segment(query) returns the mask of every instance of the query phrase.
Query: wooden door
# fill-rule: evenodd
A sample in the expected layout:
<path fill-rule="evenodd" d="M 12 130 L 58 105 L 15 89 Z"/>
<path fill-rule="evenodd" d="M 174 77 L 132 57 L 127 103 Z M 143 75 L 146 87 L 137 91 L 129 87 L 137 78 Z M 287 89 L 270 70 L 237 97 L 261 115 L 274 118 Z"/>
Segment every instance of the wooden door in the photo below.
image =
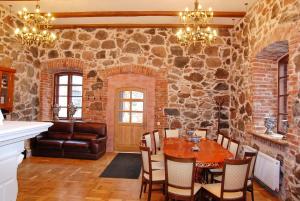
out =
<path fill-rule="evenodd" d="M 133 88 L 123 88 L 116 91 L 115 119 L 115 151 L 139 151 L 139 145 L 142 134 L 145 132 L 146 124 L 145 104 L 146 104 L 145 98 L 145 94 L 144 90 Z"/>

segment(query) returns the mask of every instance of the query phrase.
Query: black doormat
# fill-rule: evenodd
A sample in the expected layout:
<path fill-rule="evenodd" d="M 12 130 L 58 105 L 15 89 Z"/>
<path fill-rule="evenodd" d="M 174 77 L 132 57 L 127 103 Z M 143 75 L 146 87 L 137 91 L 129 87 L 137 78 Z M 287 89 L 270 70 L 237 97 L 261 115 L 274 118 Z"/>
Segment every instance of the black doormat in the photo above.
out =
<path fill-rule="evenodd" d="M 141 156 L 140 154 L 130 153 L 119 153 L 111 162 L 106 168 L 100 176 L 100 177 L 111 178 L 117 178 L 134 179 L 138 179 L 138 178 L 140 174 L 142 163 Z"/>

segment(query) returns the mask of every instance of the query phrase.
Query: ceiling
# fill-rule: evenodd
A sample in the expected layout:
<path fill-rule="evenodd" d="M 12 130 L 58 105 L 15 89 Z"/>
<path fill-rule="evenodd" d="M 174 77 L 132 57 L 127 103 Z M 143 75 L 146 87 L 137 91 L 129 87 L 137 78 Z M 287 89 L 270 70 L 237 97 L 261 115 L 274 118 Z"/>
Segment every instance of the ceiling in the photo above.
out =
<path fill-rule="evenodd" d="M 58 16 L 55 22 L 58 25 L 98 25 L 104 24 L 115 25 L 134 25 L 145 24 L 150 26 L 154 24 L 163 25 L 177 25 L 180 23 L 177 15 L 179 11 L 183 10 L 188 6 L 190 10 L 193 9 L 194 0 L 55 0 L 40 0 L 39 2 L 42 12 L 52 12 Z M 248 3 L 248 8 L 257 0 L 200 0 L 200 4 L 206 9 L 210 7 L 220 15 L 220 17 L 215 17 L 212 23 L 220 27 L 224 25 L 232 25 L 237 22 L 243 16 L 246 9 L 245 3 Z M 26 6 L 30 10 L 34 9 L 37 1 L 12 0 L 8 1 L 0 1 L 0 4 L 8 5 L 12 5 L 12 11 L 16 12 Z M 118 11 L 135 11 L 133 12 L 120 12 Z M 143 11 L 145 11 L 152 11 L 149 13 Z"/>

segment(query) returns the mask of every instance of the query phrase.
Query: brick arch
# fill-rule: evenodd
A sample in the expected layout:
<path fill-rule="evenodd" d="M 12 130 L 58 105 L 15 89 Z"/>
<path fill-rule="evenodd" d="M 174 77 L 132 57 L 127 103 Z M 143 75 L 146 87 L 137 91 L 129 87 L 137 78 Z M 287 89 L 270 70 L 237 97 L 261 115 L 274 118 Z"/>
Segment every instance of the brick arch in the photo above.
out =
<path fill-rule="evenodd" d="M 41 65 L 40 86 L 40 112 L 40 120 L 44 121 L 48 120 L 52 120 L 52 111 L 54 88 L 54 76 L 56 73 L 65 72 L 72 72 L 81 73 L 83 74 L 85 63 L 78 59 L 66 58 L 68 59 L 53 59 L 45 61 L 43 61 Z"/>
<path fill-rule="evenodd" d="M 116 86 L 125 85 L 129 83 L 133 84 L 131 80 L 143 80 L 146 88 L 150 86 L 154 87 L 154 92 L 151 98 L 154 102 L 150 101 L 154 104 L 154 111 L 152 123 L 152 127 L 151 128 L 147 126 L 147 129 L 161 129 L 167 126 L 167 122 L 163 112 L 163 108 L 167 107 L 168 95 L 168 82 L 166 77 L 167 73 L 166 69 L 163 69 L 147 66 L 131 64 L 126 65 L 110 67 L 103 69 L 97 71 L 98 78 L 95 76 L 92 81 L 91 77 L 87 83 L 90 85 L 100 78 L 103 83 L 103 87 L 97 91 L 98 90 L 94 91 L 94 97 L 86 99 L 86 107 L 83 111 L 84 115 L 84 119 L 87 121 L 99 121 L 106 122 L 108 126 L 108 132 L 107 151 L 113 151 L 114 135 L 114 124 L 111 122 L 114 122 L 114 115 L 112 115 L 114 108 L 112 107 L 114 100 L 114 92 Z M 100 102 L 101 104 L 99 111 L 91 110 L 95 104 L 99 104 Z M 160 125 L 157 125 L 157 122 L 160 122 Z M 89 85 L 85 87 L 90 88 Z M 109 83 L 115 83 L 112 85 Z M 135 84 L 138 82 L 134 82 Z"/>
<path fill-rule="evenodd" d="M 150 77 L 163 78 L 166 76 L 166 70 L 164 69 L 157 68 L 140 65 L 130 64 L 132 65 L 125 65 L 112 67 L 101 70 L 100 70 L 99 74 L 100 74 L 103 79 L 104 77 L 104 79 L 114 75 L 121 74 L 136 74 L 148 76 Z"/>
<path fill-rule="evenodd" d="M 253 47 L 251 53 L 251 57 L 249 58 L 253 58 L 261 52 L 263 51 L 263 49 L 267 47 L 271 44 L 273 44 L 279 41 L 288 41 L 289 44 L 292 39 L 294 34 L 294 31 L 292 30 L 296 29 L 295 24 L 290 23 L 288 24 L 281 25 L 272 30 L 267 34 L 263 35 L 265 36 L 259 40 L 257 40 L 257 42 Z"/>

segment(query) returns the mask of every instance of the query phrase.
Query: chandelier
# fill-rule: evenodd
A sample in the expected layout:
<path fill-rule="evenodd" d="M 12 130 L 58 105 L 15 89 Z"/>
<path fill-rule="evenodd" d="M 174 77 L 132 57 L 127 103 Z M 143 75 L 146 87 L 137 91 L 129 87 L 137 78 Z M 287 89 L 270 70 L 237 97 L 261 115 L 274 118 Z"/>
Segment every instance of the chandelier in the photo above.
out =
<path fill-rule="evenodd" d="M 214 41 L 217 35 L 217 31 L 216 30 L 209 27 L 208 24 L 212 21 L 213 17 L 213 12 L 211 8 L 210 7 L 208 11 L 203 10 L 201 5 L 199 4 L 198 0 L 196 0 L 194 6 L 195 4 L 195 7 L 193 11 L 189 11 L 187 7 L 184 11 L 179 13 L 180 20 L 181 22 L 184 26 L 184 28 L 179 29 L 176 34 L 179 41 L 181 43 L 186 45 L 192 42 L 199 42 L 202 44 L 209 44 Z"/>
<path fill-rule="evenodd" d="M 16 28 L 15 31 L 16 36 L 22 41 L 22 44 L 27 45 L 36 45 L 38 46 L 42 44 L 46 44 L 47 45 L 53 43 L 56 39 L 57 38 L 55 33 L 49 31 L 50 25 L 55 19 L 52 15 L 51 13 L 44 14 L 40 13 L 40 7 L 37 3 L 36 7 L 35 12 L 31 13 L 25 8 L 23 8 L 23 10 L 18 12 L 18 16 L 22 19 L 24 24 L 22 28 Z"/>

